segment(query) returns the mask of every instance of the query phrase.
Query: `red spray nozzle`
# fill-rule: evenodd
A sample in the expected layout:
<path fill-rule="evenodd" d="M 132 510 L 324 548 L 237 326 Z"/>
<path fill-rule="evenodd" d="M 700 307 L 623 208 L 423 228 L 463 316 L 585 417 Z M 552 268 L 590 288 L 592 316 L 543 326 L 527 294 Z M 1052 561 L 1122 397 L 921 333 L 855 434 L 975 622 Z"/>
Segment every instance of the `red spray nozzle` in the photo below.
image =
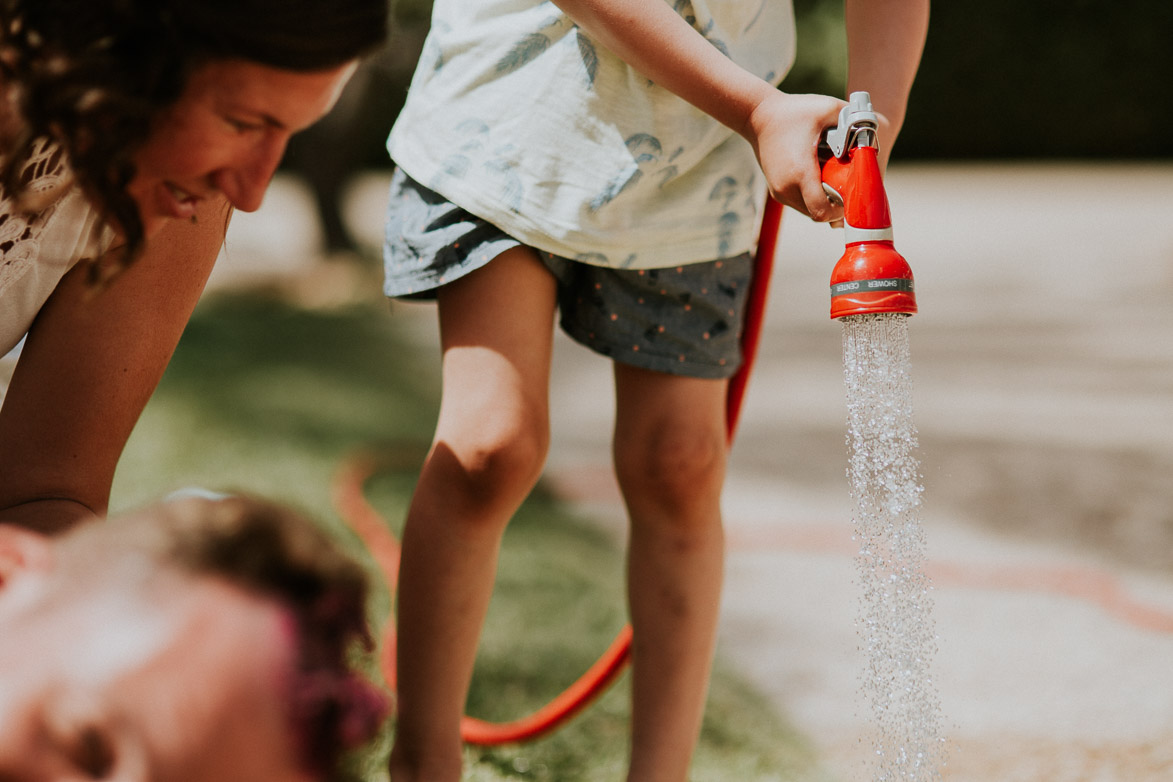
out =
<path fill-rule="evenodd" d="M 849 105 L 841 112 L 839 127 L 828 132 L 828 142 L 833 154 L 822 166 L 822 179 L 828 196 L 844 205 L 845 251 L 833 270 L 831 278 L 831 318 L 836 319 L 852 315 L 886 313 L 914 314 L 917 310 L 912 272 L 907 262 L 894 248 L 890 212 L 877 158 L 875 135 L 875 118 L 867 93 L 853 93 Z"/>

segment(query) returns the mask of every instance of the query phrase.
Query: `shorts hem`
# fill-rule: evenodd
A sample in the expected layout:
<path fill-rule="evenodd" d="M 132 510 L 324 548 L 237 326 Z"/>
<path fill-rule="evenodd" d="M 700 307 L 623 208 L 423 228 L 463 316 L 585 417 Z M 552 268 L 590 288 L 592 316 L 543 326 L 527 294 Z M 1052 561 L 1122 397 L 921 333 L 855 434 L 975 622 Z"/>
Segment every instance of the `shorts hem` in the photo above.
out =
<path fill-rule="evenodd" d="M 470 273 L 488 265 L 496 256 L 495 255 L 479 263 L 468 263 L 447 268 L 448 275 L 398 276 L 385 275 L 383 290 L 384 296 L 394 299 L 435 299 L 438 289 L 465 276 Z"/>
<path fill-rule="evenodd" d="M 600 355 L 614 361 L 639 368 L 671 375 L 703 379 L 726 380 L 734 376 L 741 366 L 741 359 L 723 364 L 700 362 L 683 357 L 653 353 L 646 350 L 617 350 L 613 344 L 592 338 L 563 321 L 560 324 L 563 332 L 574 341 Z"/>

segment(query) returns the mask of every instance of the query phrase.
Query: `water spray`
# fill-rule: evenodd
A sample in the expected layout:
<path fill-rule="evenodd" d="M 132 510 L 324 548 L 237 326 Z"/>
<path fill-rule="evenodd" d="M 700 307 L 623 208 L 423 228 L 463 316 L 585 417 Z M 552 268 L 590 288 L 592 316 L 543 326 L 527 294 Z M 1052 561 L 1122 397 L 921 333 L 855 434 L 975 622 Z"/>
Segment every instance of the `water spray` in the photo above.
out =
<path fill-rule="evenodd" d="M 867 92 L 854 92 L 840 113 L 837 127 L 825 133 L 827 160 L 822 165 L 823 187 L 829 198 L 844 207 L 845 251 L 831 274 L 831 319 L 856 315 L 894 313 L 910 315 L 917 312 L 912 271 L 907 262 L 895 249 L 890 211 L 878 160 L 877 118 Z"/>
<path fill-rule="evenodd" d="M 843 323 L 843 353 L 847 409 L 848 477 L 853 503 L 853 539 L 859 547 L 855 560 L 861 600 L 857 622 L 864 662 L 860 693 L 872 709 L 872 782 L 940 782 L 943 757 L 940 705 L 930 668 L 936 650 L 931 585 L 924 571 L 926 541 L 920 519 L 922 487 L 912 411 L 911 369 L 907 317 L 917 311 L 911 268 L 894 247 L 890 211 L 878 161 L 877 118 L 866 92 L 856 92 L 840 114 L 838 126 L 827 133 L 822 177 L 827 195 L 844 206 L 845 250 L 831 275 L 831 317 Z"/>

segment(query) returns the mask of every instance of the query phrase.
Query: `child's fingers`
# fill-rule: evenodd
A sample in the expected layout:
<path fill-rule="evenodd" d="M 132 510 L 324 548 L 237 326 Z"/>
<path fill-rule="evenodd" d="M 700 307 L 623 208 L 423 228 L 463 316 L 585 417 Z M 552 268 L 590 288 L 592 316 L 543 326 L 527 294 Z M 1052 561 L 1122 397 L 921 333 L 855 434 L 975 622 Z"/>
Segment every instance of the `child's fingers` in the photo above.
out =
<path fill-rule="evenodd" d="M 810 217 L 810 212 L 803 193 L 801 189 L 797 183 L 790 183 L 779 189 L 771 189 L 771 194 L 773 198 L 788 207 L 795 210 L 806 216 Z"/>
<path fill-rule="evenodd" d="M 778 191 L 772 191 L 771 195 L 781 203 L 805 215 L 814 221 L 834 224 L 842 220 L 842 207 L 834 204 L 828 199 L 822 189 L 820 180 L 815 180 L 817 191 L 793 184 Z"/>
<path fill-rule="evenodd" d="M 801 191 L 806 213 L 814 222 L 833 222 L 842 218 L 843 212 L 842 206 L 834 203 L 830 200 L 822 186 L 821 176 L 816 176 L 809 178 L 805 178 L 802 183 Z"/>

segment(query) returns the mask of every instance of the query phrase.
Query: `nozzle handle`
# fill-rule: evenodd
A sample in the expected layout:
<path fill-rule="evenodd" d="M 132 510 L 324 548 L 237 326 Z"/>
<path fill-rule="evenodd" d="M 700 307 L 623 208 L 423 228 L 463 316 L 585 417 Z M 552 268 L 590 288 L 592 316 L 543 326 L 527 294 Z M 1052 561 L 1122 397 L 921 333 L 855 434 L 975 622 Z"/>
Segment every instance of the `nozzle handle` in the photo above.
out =
<path fill-rule="evenodd" d="M 867 146 L 876 146 L 874 132 L 878 126 L 878 119 L 873 109 L 869 93 L 865 91 L 857 91 L 850 95 L 846 106 L 841 109 L 837 126 L 826 132 L 826 140 L 834 157 L 842 159 L 851 146 L 854 136 L 862 130 L 872 130 L 872 136 Z"/>

